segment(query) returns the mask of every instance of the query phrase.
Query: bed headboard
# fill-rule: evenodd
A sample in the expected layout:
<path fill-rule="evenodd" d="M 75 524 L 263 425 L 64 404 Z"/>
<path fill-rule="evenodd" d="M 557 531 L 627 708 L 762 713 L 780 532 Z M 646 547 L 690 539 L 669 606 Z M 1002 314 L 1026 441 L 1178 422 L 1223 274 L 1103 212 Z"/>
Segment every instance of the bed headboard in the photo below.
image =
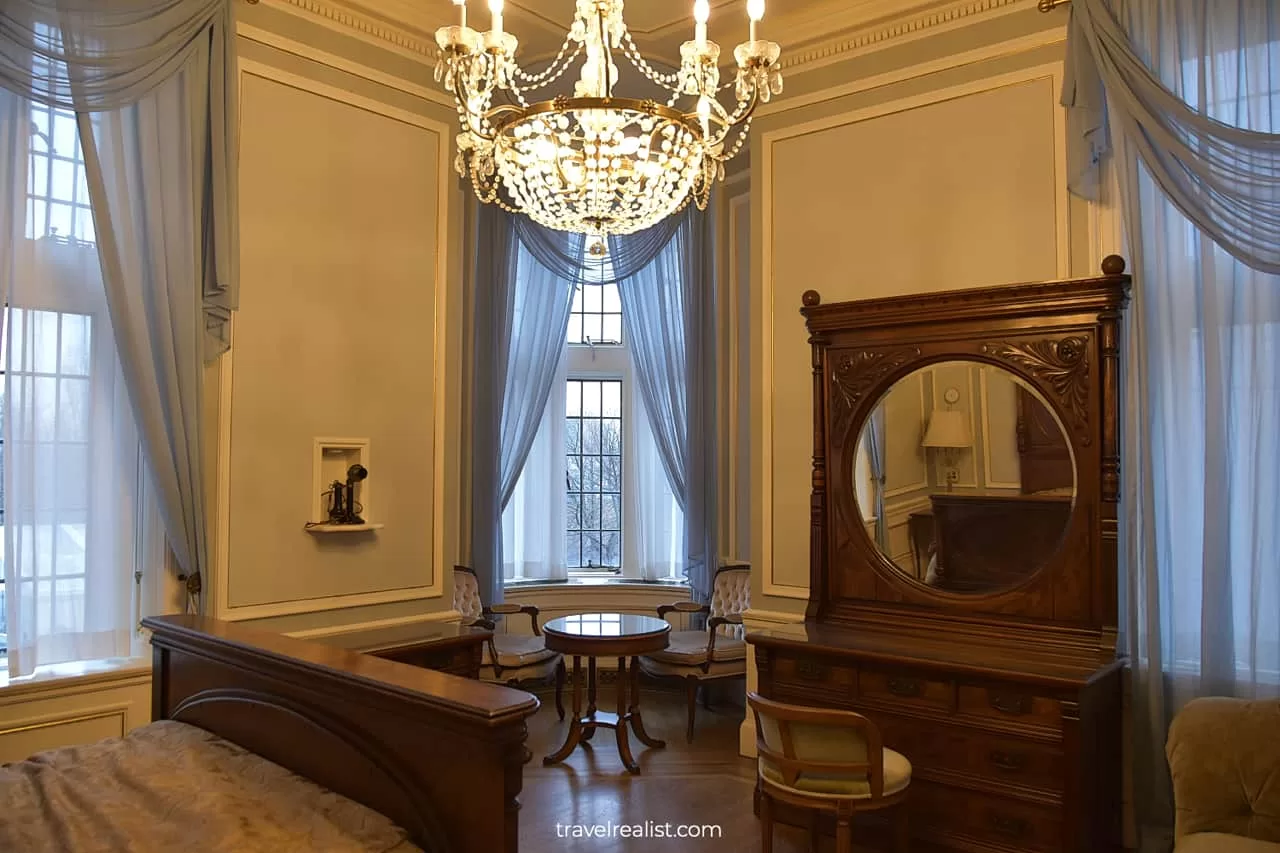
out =
<path fill-rule="evenodd" d="M 530 694 L 198 616 L 149 617 L 142 624 L 152 632 L 153 660 L 152 719 L 173 719 L 208 730 L 389 817 L 409 832 L 414 843 L 430 853 L 517 851 L 517 821 L 527 717 L 537 710 L 538 700 Z"/>

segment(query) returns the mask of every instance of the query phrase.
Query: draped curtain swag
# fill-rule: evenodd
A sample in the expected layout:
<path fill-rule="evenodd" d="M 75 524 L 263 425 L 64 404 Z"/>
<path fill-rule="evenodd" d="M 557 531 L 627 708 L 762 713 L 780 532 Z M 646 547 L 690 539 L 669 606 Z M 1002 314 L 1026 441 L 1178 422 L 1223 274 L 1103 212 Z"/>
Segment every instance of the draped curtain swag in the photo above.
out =
<path fill-rule="evenodd" d="M 238 300 L 238 270 L 235 69 L 233 5 L 229 0 L 8 0 L 0 6 L 0 86 L 24 98 L 77 113 L 107 307 L 131 404 L 156 488 L 169 544 L 194 596 L 207 563 L 202 452 L 202 363 L 228 348 L 228 319 Z"/>
<path fill-rule="evenodd" d="M 1075 188 L 1090 196 L 1094 187 L 1080 178 L 1107 148 L 1108 123 L 1114 127 L 1116 138 L 1132 148 L 1168 200 L 1210 239 L 1251 268 L 1270 274 L 1280 274 L 1280 135 L 1221 120 L 1173 90 L 1144 56 L 1138 54 L 1120 17 L 1125 12 L 1140 15 L 1145 26 L 1177 39 L 1179 29 L 1198 47 L 1208 44 L 1205 3 L 1101 0 L 1075 0 L 1071 6 L 1070 44 L 1063 96 L 1076 128 L 1069 138 L 1070 169 L 1077 178 Z M 1274 11 L 1267 3 L 1245 2 L 1231 16 L 1239 25 L 1243 47 L 1260 44 L 1276 28 Z M 1227 8 L 1213 0 L 1208 7 Z"/>
<path fill-rule="evenodd" d="M 543 266 L 565 280 L 580 280 L 595 285 L 618 283 L 635 275 L 654 261 L 658 254 L 672 239 L 684 216 L 670 216 L 642 232 L 607 239 L 607 253 L 583 255 L 583 235 L 549 229 L 538 225 L 522 214 L 512 217 L 519 240 Z"/>
<path fill-rule="evenodd" d="M 1280 21 L 1273 4 L 1258 0 L 1073 0 L 1064 104 L 1069 107 L 1069 137 L 1079 178 L 1112 147 L 1134 276 L 1133 309 L 1126 324 L 1121 539 L 1123 562 L 1121 645 L 1132 661 L 1133 801 L 1143 853 L 1170 850 L 1174 810 L 1164 747 L 1170 720 L 1189 699 L 1199 695 L 1280 696 L 1280 628 L 1273 616 L 1280 608 L 1280 480 L 1280 334 L 1280 56 Z M 1079 179 L 1072 189 L 1088 191 L 1097 184 Z"/>

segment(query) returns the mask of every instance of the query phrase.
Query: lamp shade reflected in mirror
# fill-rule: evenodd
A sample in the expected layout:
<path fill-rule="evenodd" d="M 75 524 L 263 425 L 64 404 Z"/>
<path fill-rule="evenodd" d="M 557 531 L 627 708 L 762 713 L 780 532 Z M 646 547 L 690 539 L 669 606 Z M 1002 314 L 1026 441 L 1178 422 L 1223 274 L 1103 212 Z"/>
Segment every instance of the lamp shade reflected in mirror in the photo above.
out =
<path fill-rule="evenodd" d="M 980 362 L 948 361 L 915 371 L 898 381 L 879 401 L 861 428 L 853 472 L 858 507 L 866 534 L 900 573 L 927 587 L 951 593 L 987 594 L 1020 585 L 1049 563 L 1062 544 L 1074 504 L 1076 477 L 1070 442 L 1057 416 L 1042 396 L 1010 371 Z"/>

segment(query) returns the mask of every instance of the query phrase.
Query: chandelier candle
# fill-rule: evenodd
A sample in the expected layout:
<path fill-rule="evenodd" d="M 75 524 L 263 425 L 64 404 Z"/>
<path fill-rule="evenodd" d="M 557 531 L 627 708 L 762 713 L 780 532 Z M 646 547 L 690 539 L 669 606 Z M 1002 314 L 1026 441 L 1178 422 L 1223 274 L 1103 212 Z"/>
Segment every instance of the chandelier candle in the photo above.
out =
<path fill-rule="evenodd" d="M 503 0 L 489 0 L 492 28 L 483 34 L 467 28 L 464 0 L 453 0 L 460 8 L 460 25 L 439 28 L 435 36 L 441 52 L 434 76 L 454 98 L 460 127 L 455 168 L 469 179 L 478 198 L 552 228 L 602 238 L 641 231 L 684 209 L 691 202 L 705 210 L 713 184 L 724 177 L 724 166 L 745 144 L 756 107 L 782 91 L 778 44 L 756 40 L 756 24 L 763 16 L 764 0 L 747 0 L 751 39 L 733 50 L 737 68 L 732 107 L 720 103 L 720 46 L 708 39 L 709 0 L 694 0 L 694 38 L 681 46 L 681 66 L 673 73 L 660 72 L 643 58 L 623 20 L 624 0 L 576 0 L 575 18 L 557 57 L 537 74 L 527 72 L 514 60 L 519 40 L 503 29 Z M 618 52 L 645 77 L 670 93 L 665 103 L 616 95 Z M 540 93 L 554 85 L 581 58 L 581 69 L 570 93 Z"/>
<path fill-rule="evenodd" d="M 466 0 L 453 0 L 454 5 L 458 7 L 459 13 L 459 29 L 465 29 L 467 25 L 466 16 Z"/>

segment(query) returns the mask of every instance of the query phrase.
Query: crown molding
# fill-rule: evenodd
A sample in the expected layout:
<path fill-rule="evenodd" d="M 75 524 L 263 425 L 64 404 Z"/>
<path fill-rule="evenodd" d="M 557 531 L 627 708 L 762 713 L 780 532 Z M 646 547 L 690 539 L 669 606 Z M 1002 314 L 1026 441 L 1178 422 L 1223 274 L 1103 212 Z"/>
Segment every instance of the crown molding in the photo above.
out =
<path fill-rule="evenodd" d="M 933 8 L 921 11 L 918 3 L 902 2 L 899 11 L 879 18 L 875 22 L 848 30 L 839 35 L 812 43 L 794 51 L 784 51 L 781 66 L 785 72 L 802 73 L 849 59 L 856 56 L 972 24 L 1009 13 L 1035 8 L 1035 0 L 953 0 Z"/>
<path fill-rule="evenodd" d="M 919 0 L 878 0 L 874 3 L 842 1 L 846 14 L 825 13 L 795 24 L 801 48 L 789 51 L 784 43 L 782 68 L 792 73 L 802 73 L 864 53 L 974 23 L 983 19 L 1035 7 L 1037 0 L 946 0 L 940 3 L 923 3 Z M 283 10 L 433 66 L 438 52 L 431 33 L 414 25 L 374 14 L 357 0 L 243 0 Z M 834 26 L 840 35 L 806 43 L 806 31 L 816 34 L 832 31 Z M 868 14 L 873 8 L 876 19 L 868 21 Z"/>

